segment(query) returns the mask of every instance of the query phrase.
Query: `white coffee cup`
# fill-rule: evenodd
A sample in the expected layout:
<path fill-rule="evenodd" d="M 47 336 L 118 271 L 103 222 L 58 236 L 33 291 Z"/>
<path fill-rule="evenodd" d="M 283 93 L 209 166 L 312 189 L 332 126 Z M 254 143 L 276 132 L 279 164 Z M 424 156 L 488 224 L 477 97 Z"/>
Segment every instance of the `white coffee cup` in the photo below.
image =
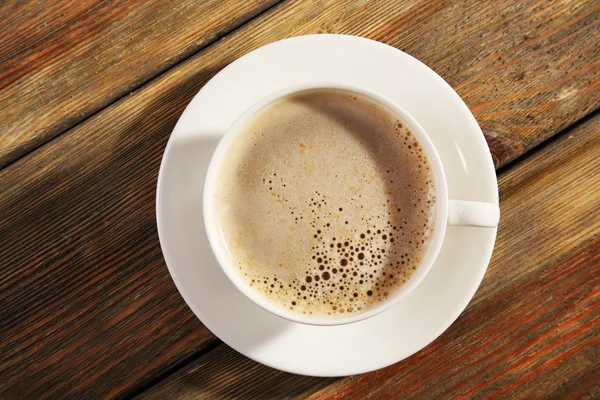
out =
<path fill-rule="evenodd" d="M 495 228 L 499 221 L 499 208 L 496 204 L 463 200 L 449 199 L 446 178 L 441 160 L 430 138 L 421 126 L 407 112 L 394 102 L 372 91 L 346 84 L 318 83 L 308 83 L 297 85 L 280 90 L 260 100 L 239 116 L 221 139 L 210 162 L 205 183 L 203 207 L 206 232 L 212 249 L 223 271 L 237 288 L 252 301 L 264 309 L 280 317 L 299 323 L 328 326 L 353 323 L 379 314 L 397 303 L 420 283 L 431 268 L 440 250 L 448 225 L 487 228 Z M 346 316 L 318 317 L 303 315 L 293 312 L 270 301 L 252 289 L 237 272 L 234 267 L 234 263 L 226 249 L 216 221 L 215 202 L 215 190 L 220 168 L 226 160 L 227 150 L 249 121 L 257 112 L 277 100 L 292 94 L 317 89 L 328 89 L 349 91 L 365 96 L 385 107 L 395 114 L 418 139 L 429 161 L 433 171 L 436 202 L 436 220 L 428 249 L 412 277 L 392 296 L 380 304 L 361 313 Z"/>

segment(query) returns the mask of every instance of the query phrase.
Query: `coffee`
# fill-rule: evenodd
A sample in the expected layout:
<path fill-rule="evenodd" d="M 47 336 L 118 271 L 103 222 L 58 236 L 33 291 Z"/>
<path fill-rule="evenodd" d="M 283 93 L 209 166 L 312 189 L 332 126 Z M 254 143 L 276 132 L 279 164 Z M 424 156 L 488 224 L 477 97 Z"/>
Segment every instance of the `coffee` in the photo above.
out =
<path fill-rule="evenodd" d="M 293 94 L 278 100 L 262 109 L 247 122 L 228 148 L 215 190 L 215 210 L 219 233 L 235 268 L 248 285 L 271 302 L 300 314 L 323 317 L 335 317 L 363 312 L 380 304 L 393 295 L 410 279 L 428 248 L 435 225 L 435 195 L 432 168 L 418 139 L 390 110 L 367 97 L 343 90 L 319 89 Z"/>

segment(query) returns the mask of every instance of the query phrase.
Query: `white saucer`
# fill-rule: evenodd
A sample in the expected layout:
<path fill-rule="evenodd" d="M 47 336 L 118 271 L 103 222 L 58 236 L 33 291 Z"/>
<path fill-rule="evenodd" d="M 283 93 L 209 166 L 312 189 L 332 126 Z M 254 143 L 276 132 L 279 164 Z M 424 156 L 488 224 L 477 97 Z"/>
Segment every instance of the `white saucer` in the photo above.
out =
<path fill-rule="evenodd" d="M 443 79 L 422 63 L 397 49 L 368 39 L 341 35 L 309 35 L 276 42 L 253 51 L 229 65 L 208 82 L 190 103 L 174 129 L 163 158 L 157 187 L 157 219 L 160 242 L 170 272 L 185 301 L 202 322 L 225 343 L 250 358 L 274 368 L 298 374 L 318 376 L 340 376 L 364 373 L 396 363 L 425 347 L 446 330 L 465 308 L 482 280 L 491 256 L 497 229 L 449 227 L 440 255 L 422 283 L 396 306 L 370 319 L 349 325 L 330 327 L 307 326 L 286 321 L 263 310 L 239 293 L 221 270 L 208 244 L 202 216 L 202 196 L 205 173 L 211 156 L 221 135 L 244 110 L 263 97 L 284 87 L 303 82 L 332 81 L 357 85 L 378 92 L 395 101 L 412 115 L 429 134 L 439 152 L 446 171 L 450 198 L 498 203 L 498 188 L 492 158 L 479 126 L 463 101 Z"/>

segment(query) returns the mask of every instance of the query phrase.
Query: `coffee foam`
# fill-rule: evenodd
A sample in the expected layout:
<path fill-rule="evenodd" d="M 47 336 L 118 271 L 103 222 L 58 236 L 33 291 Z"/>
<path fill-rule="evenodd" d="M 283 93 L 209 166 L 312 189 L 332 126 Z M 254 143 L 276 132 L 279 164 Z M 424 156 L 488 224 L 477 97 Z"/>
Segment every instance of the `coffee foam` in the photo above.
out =
<path fill-rule="evenodd" d="M 286 97 L 261 110 L 245 127 L 228 149 L 226 161 L 220 172 L 215 201 L 219 229 L 234 265 L 249 286 L 272 302 L 301 314 L 333 317 L 366 311 L 394 295 L 412 276 L 428 247 L 434 226 L 434 183 L 430 165 L 418 140 L 389 110 L 365 97 L 339 90 L 315 90 Z"/>

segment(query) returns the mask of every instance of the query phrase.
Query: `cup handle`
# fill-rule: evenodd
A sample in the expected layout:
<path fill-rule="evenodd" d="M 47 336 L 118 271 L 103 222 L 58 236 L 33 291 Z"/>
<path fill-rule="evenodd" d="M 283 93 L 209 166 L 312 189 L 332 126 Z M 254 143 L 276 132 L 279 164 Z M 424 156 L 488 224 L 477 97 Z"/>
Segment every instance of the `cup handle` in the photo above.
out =
<path fill-rule="evenodd" d="M 497 227 L 499 221 L 500 213 L 499 206 L 495 204 L 491 203 L 471 201 L 455 200 L 449 200 L 448 207 L 448 224 L 454 226 L 488 227 L 492 228 Z"/>

